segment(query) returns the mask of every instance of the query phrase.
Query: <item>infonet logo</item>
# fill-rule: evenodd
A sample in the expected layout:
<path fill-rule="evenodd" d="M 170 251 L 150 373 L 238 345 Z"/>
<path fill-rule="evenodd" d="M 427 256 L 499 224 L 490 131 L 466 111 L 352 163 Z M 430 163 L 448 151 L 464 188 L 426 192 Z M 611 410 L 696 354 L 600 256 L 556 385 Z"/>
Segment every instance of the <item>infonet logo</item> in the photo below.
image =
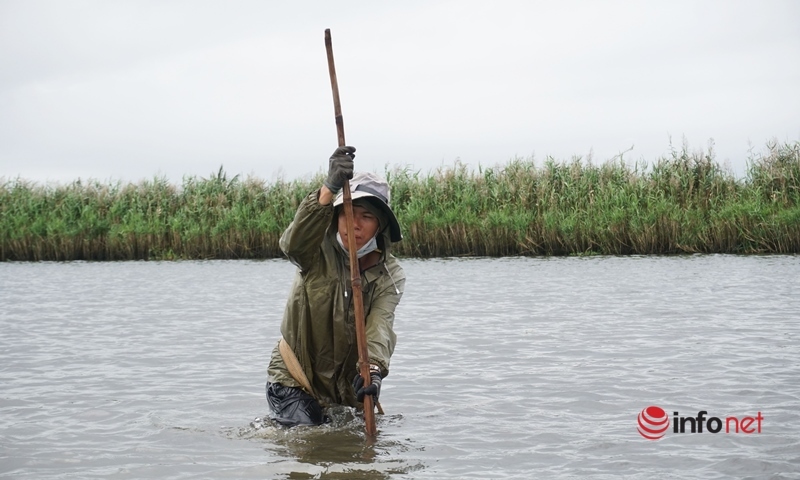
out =
<path fill-rule="evenodd" d="M 755 417 L 746 416 L 741 419 L 733 416 L 726 417 L 724 420 L 718 417 L 707 417 L 708 411 L 702 410 L 694 417 L 681 417 L 677 411 L 673 412 L 672 425 L 672 433 L 703 433 L 704 429 L 708 432 L 715 434 L 721 432 L 724 425 L 725 433 L 742 433 L 746 434 L 761 433 L 763 417 L 759 411 Z M 648 406 L 638 414 L 638 431 L 643 438 L 650 440 L 657 440 L 663 437 L 669 429 L 670 419 L 666 412 L 659 406 Z"/>

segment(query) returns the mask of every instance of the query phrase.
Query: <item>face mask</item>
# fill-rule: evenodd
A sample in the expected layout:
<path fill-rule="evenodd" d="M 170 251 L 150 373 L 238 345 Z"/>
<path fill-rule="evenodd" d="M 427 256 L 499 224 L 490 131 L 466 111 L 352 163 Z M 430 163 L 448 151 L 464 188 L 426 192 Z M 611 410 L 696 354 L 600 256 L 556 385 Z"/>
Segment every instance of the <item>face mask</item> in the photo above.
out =
<path fill-rule="evenodd" d="M 376 236 L 374 236 L 362 247 L 357 251 L 357 258 L 361 258 L 367 254 L 377 249 L 377 243 Z M 342 239 L 339 233 L 337 231 L 336 237 L 339 244 L 346 254 L 348 250 L 343 243 Z"/>

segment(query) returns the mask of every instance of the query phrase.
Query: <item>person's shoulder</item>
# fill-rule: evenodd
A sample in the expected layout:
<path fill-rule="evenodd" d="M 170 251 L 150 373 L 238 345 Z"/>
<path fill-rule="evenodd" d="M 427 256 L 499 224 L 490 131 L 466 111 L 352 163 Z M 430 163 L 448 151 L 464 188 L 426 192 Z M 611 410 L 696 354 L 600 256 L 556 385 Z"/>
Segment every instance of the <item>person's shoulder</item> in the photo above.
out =
<path fill-rule="evenodd" d="M 385 260 L 385 266 L 387 270 L 392 276 L 395 280 L 395 281 L 401 278 L 405 279 L 404 271 L 401 265 L 399 260 L 393 255 L 389 254 Z"/>
<path fill-rule="evenodd" d="M 315 256 L 313 262 L 311 262 L 302 269 L 303 276 L 307 279 L 311 277 L 334 277 L 338 278 L 340 271 L 337 266 L 338 262 L 339 247 L 335 240 L 331 240 L 332 237 L 326 232 Z"/>

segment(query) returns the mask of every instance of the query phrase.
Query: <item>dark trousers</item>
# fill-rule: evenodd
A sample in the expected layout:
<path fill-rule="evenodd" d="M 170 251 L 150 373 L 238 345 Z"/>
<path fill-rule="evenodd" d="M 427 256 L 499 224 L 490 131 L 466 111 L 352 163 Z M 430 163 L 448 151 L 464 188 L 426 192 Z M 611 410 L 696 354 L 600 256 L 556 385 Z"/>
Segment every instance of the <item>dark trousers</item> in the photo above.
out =
<path fill-rule="evenodd" d="M 327 421 L 322 408 L 318 401 L 298 387 L 288 387 L 278 383 L 266 383 L 266 397 L 274 416 L 274 420 L 285 426 L 291 427 L 299 425 L 321 425 Z"/>

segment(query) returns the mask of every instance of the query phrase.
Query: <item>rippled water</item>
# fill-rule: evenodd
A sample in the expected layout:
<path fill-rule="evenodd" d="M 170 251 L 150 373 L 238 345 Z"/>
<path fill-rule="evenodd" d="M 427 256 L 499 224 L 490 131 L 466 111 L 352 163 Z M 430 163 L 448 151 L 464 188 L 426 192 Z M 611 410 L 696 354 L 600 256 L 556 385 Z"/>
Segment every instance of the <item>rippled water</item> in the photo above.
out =
<path fill-rule="evenodd" d="M 527 259 L 404 260 L 408 289 L 397 314 L 398 346 L 380 398 L 387 414 L 379 417 L 379 436 L 373 444 L 365 441 L 362 422 L 348 408 L 337 409 L 329 427 L 282 430 L 261 419 L 268 413 L 263 389 L 268 358 L 275 341 L 294 268 L 286 261 L 261 261 L 0 264 L 0 478 L 343 478 L 800 478 L 800 256 L 690 256 Z M 687 417 L 705 409 L 711 417 L 764 415 L 761 434 L 667 434 L 659 441 L 644 440 L 636 429 L 637 413 L 651 404 Z"/>

